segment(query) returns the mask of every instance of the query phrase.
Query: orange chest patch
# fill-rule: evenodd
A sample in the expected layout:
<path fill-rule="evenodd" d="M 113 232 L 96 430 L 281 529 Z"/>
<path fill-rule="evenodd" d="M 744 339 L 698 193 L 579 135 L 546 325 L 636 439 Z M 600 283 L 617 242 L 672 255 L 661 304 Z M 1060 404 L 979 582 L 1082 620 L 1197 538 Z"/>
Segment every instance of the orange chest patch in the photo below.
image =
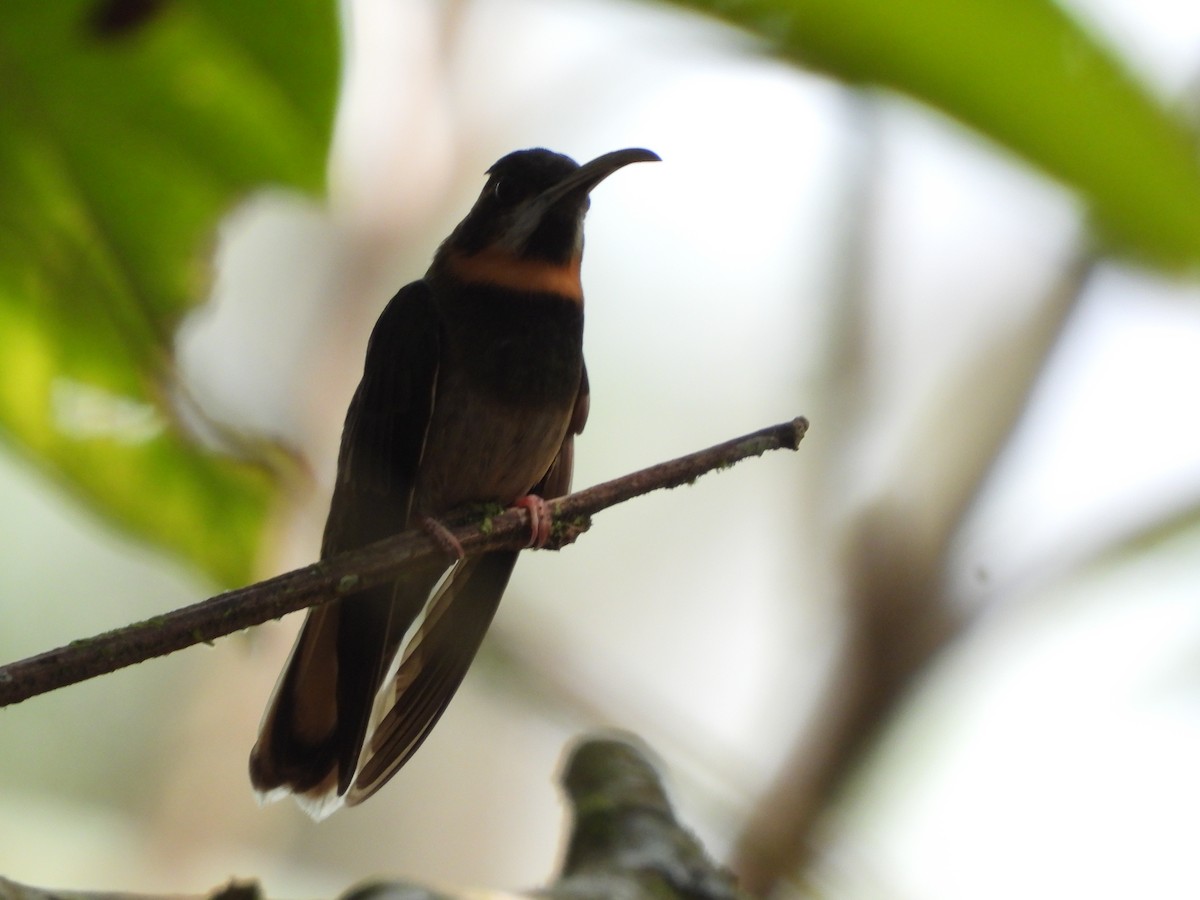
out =
<path fill-rule="evenodd" d="M 486 284 L 527 292 L 549 293 L 582 302 L 582 289 L 580 277 L 580 256 L 575 256 L 565 264 L 555 264 L 542 261 L 517 259 L 508 254 L 490 248 L 468 256 L 457 253 L 450 255 L 449 267 L 457 278 L 467 283 Z"/>

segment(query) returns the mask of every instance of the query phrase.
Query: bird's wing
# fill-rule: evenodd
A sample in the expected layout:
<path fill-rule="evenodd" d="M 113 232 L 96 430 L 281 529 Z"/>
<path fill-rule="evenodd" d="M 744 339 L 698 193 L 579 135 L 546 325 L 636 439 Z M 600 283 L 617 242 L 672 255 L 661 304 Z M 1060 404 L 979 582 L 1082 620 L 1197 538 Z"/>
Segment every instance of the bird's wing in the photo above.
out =
<path fill-rule="evenodd" d="M 580 385 L 566 433 L 558 454 L 542 479 L 533 489 L 533 493 L 548 499 L 553 499 L 566 495 L 570 490 L 573 473 L 574 453 L 574 439 L 585 427 L 590 409 L 590 388 L 585 364 L 581 371 Z"/>
<path fill-rule="evenodd" d="M 265 795 L 291 790 L 315 816 L 332 811 L 354 776 L 374 697 L 395 649 L 441 574 L 442 566 L 408 572 L 393 585 L 383 585 L 311 610 L 267 711 L 251 760 L 251 781 Z M 419 280 L 400 290 L 381 314 L 369 341 L 363 375 L 347 413 L 338 463 L 338 474 L 322 546 L 323 559 L 405 530 L 415 481 L 436 394 L 440 336 L 428 286 Z"/>
<path fill-rule="evenodd" d="M 375 725 L 365 747 L 359 771 L 345 799 L 347 805 L 359 804 L 380 789 L 409 759 L 432 730 L 464 678 L 484 638 L 516 562 L 516 551 L 496 551 L 461 561 L 450 572 L 434 594 L 395 667 L 395 672 L 378 702 Z M 532 491 L 546 497 L 557 497 L 569 492 L 573 463 L 573 440 L 586 424 L 590 396 L 587 376 L 584 368 L 569 425 L 557 457 Z"/>
<path fill-rule="evenodd" d="M 363 374 L 347 412 L 338 461 L 337 478 L 322 545 L 322 558 L 364 545 L 407 528 L 414 486 L 435 401 L 440 345 L 440 331 L 427 284 L 419 280 L 401 289 L 382 312 L 369 339 Z"/>

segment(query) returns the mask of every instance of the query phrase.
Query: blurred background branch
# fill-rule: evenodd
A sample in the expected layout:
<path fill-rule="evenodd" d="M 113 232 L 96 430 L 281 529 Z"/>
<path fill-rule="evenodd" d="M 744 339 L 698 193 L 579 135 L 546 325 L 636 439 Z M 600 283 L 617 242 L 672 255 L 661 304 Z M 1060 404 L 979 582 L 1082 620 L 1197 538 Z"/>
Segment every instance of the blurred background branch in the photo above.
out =
<path fill-rule="evenodd" d="M 551 900 L 573 900 L 656 897 L 665 900 L 736 900 L 749 897 L 735 888 L 731 874 L 713 861 L 693 835 L 676 817 L 662 780 L 636 738 L 626 735 L 601 734 L 580 738 L 569 751 L 560 780 L 571 812 L 571 825 L 560 872 L 552 884 L 532 892 L 504 894 L 489 891 L 487 896 L 536 897 Z M 407 882 L 378 879 L 354 887 L 339 896 L 344 900 L 433 900 L 475 896 L 475 892 L 449 893 Z M 0 877 L 0 900 L 150 900 L 150 896 L 106 892 L 45 890 L 22 885 Z M 236 880 L 203 896 L 208 900 L 257 900 L 264 896 L 257 882 Z"/>

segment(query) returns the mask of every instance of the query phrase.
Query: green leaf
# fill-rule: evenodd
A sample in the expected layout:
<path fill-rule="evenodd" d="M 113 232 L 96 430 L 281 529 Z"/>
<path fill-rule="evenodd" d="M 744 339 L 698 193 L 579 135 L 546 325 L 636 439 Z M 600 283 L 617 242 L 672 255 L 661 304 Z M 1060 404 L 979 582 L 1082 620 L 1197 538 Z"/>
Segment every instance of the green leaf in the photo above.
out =
<path fill-rule="evenodd" d="M 682 4 L 720 17 L 765 39 L 780 55 L 848 81 L 891 87 L 940 109 L 995 140 L 1079 192 L 1091 206 L 1106 237 L 1124 248 L 1163 264 L 1200 263 L 1200 175 L 1194 138 L 1182 121 L 1165 110 L 1111 54 L 1051 0 L 682 0 Z"/>
<path fill-rule="evenodd" d="M 338 27 L 335 0 L 290 0 L 285 5 L 255 0 L 5 0 L 0 10 L 0 427 L 7 439 L 124 527 L 167 547 L 226 584 L 245 582 L 250 575 L 275 480 L 264 467 L 202 451 L 186 438 L 169 412 L 178 395 L 171 356 L 174 328 L 205 292 L 208 260 L 218 218 L 251 189 L 268 182 L 321 191 L 338 79 Z"/>

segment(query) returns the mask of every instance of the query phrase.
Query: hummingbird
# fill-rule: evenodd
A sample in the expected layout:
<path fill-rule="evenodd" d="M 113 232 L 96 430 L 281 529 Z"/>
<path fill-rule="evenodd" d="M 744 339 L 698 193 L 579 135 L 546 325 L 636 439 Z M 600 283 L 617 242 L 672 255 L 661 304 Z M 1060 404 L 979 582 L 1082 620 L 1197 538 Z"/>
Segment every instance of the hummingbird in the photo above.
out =
<path fill-rule="evenodd" d="M 450 551 L 445 558 L 412 566 L 394 581 L 311 609 L 268 705 L 249 764 L 251 784 L 265 801 L 290 793 L 314 819 L 362 802 L 382 787 L 415 753 L 443 713 L 477 653 L 506 587 L 519 551 L 495 551 L 464 559 L 440 520 L 455 510 L 482 503 L 525 507 L 531 515 L 531 547 L 544 545 L 551 531 L 544 500 L 570 492 L 575 437 L 583 430 L 589 410 L 589 386 L 583 355 L 584 298 L 580 278 L 584 221 L 593 188 L 619 168 L 660 158 L 645 148 L 613 151 L 580 166 L 568 156 L 538 148 L 510 152 L 486 171 L 487 181 L 470 211 L 438 249 L 424 277 L 401 288 L 382 311 L 368 342 L 362 376 L 345 418 L 331 503 L 320 551 L 324 559 L 414 527 L 424 527 Z"/>

